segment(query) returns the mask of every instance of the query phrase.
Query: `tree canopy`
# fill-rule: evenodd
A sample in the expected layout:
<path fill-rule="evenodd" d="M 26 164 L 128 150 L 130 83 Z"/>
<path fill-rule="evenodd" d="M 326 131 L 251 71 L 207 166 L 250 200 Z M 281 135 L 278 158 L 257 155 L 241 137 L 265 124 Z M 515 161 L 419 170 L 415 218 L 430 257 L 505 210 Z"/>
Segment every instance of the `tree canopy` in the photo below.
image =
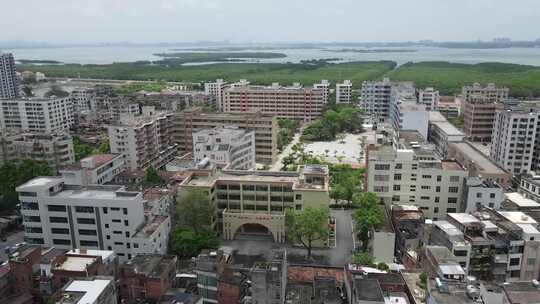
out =
<path fill-rule="evenodd" d="M 358 107 L 351 105 L 335 105 L 337 106 L 330 107 L 321 118 L 314 121 L 305 128 L 302 135 L 302 140 L 313 141 L 330 141 L 335 139 L 337 134 L 343 132 L 352 132 L 363 131 L 362 127 L 363 121 L 362 116 L 362 112 Z"/>
<path fill-rule="evenodd" d="M 365 193 L 358 193 L 353 196 L 353 205 L 356 209 L 353 215 L 356 230 L 359 238 L 362 243 L 362 251 L 366 251 L 369 243 L 369 235 L 370 231 L 379 227 L 384 223 L 384 214 L 382 208 L 378 204 L 378 200 L 375 194 L 370 192 Z"/>
<path fill-rule="evenodd" d="M 375 261 L 373 256 L 368 253 L 364 252 L 359 252 L 361 253 L 357 253 L 352 256 L 352 263 L 364 266 L 373 267 L 375 267 L 376 266 Z"/>
<path fill-rule="evenodd" d="M 324 240 L 328 238 L 329 231 L 328 222 L 329 211 L 327 207 L 312 208 L 314 207 L 309 207 L 302 211 L 298 211 L 290 209 L 286 212 L 287 235 L 290 240 L 295 243 L 300 243 L 307 251 L 307 258 L 311 259 L 313 246 L 313 242 L 320 240 Z"/>
<path fill-rule="evenodd" d="M 193 191 L 195 190 L 182 193 L 178 200 L 176 209 L 178 225 L 183 228 L 188 228 L 194 230 L 195 232 L 202 231 L 205 229 L 212 228 L 213 221 L 215 212 L 215 208 L 208 196 L 208 194 L 202 191 Z"/>
<path fill-rule="evenodd" d="M 148 186 L 154 186 L 161 185 L 164 183 L 163 179 L 159 176 L 158 172 L 154 167 L 150 166 L 146 169 L 145 173 L 143 183 Z"/>
<path fill-rule="evenodd" d="M 14 162 L 4 163 L 0 168 L 0 210 L 13 210 L 18 202 L 18 195 L 15 189 L 18 186 L 37 176 L 48 176 L 52 175 L 52 171 L 46 162 L 30 160 L 24 160 L 20 162 Z"/>
<path fill-rule="evenodd" d="M 185 228 L 177 228 L 172 234 L 171 240 L 172 246 L 172 251 L 182 259 L 190 258 L 196 256 L 204 249 L 217 249 L 220 243 L 220 240 L 216 232 L 210 229 L 206 228 L 200 231 L 196 232 L 194 230 Z"/>
<path fill-rule="evenodd" d="M 50 89 L 50 90 L 45 93 L 44 96 L 48 98 L 49 97 L 54 96 L 62 98 L 65 97 L 69 96 L 69 93 L 61 88 L 61 87 L 57 85 L 53 85 Z"/>

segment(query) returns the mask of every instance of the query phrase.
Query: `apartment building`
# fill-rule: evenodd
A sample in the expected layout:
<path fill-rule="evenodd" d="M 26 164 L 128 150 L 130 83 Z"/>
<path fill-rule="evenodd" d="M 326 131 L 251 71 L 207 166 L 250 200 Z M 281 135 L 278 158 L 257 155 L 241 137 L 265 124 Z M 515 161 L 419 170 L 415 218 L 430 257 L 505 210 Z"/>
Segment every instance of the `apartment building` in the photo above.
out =
<path fill-rule="evenodd" d="M 431 111 L 429 114 L 428 139 L 435 144 L 439 153 L 444 157 L 448 157 L 448 144 L 454 142 L 462 142 L 465 136 L 464 133 L 459 130 L 453 125 L 439 112 L 435 111 Z"/>
<path fill-rule="evenodd" d="M 395 231 L 395 252 L 394 256 L 400 261 L 410 251 L 414 251 L 422 246 L 424 237 L 424 230 L 425 218 L 422 211 L 418 207 L 410 205 L 393 205 L 391 211 L 391 221 Z"/>
<path fill-rule="evenodd" d="M 436 106 L 435 110 L 438 111 L 444 116 L 448 118 L 457 118 L 461 115 L 462 111 L 462 105 L 461 98 L 460 98 L 453 96 L 440 96 L 437 107 Z"/>
<path fill-rule="evenodd" d="M 322 80 L 320 81 L 322 82 L 313 84 L 313 88 L 316 89 L 321 89 L 323 92 L 323 99 L 325 103 L 328 103 L 330 94 L 330 82 L 327 80 Z"/>
<path fill-rule="evenodd" d="M 495 115 L 494 127 L 491 141 L 490 158 L 501 167 L 511 173 L 516 175 L 528 173 L 538 167 L 540 151 L 540 132 L 537 131 L 540 126 L 540 103 L 532 103 L 524 102 L 517 106 L 506 108 Z"/>
<path fill-rule="evenodd" d="M 453 142 L 448 144 L 448 158 L 454 159 L 459 162 L 462 166 L 468 170 L 470 176 L 476 176 L 480 177 L 484 180 L 494 182 L 504 188 L 509 187 L 512 175 L 498 166 L 479 150 L 470 143 L 466 142 Z"/>
<path fill-rule="evenodd" d="M 115 125 L 108 126 L 108 134 L 111 152 L 114 154 L 123 154 L 126 161 L 126 165 L 129 170 L 143 170 L 151 166 L 157 169 L 160 169 L 173 159 L 177 152 L 177 144 L 173 142 L 173 126 L 174 116 L 170 113 L 149 113 L 151 114 L 138 117 L 131 117 Z"/>
<path fill-rule="evenodd" d="M 494 182 L 486 181 L 479 177 L 468 177 L 466 180 L 464 195 L 464 211 L 467 213 L 471 213 L 487 207 L 492 209 L 499 210 L 503 201 L 505 200 L 505 191 L 501 186 Z"/>
<path fill-rule="evenodd" d="M 0 164 L 29 159 L 40 161 L 44 161 L 48 163 L 52 170 L 56 171 L 60 167 L 73 164 L 75 159 L 72 137 L 66 133 L 52 134 L 28 133 L 9 133 L 5 134 L 0 134 Z"/>
<path fill-rule="evenodd" d="M 533 200 L 540 203 L 540 176 L 536 175 L 536 173 L 532 174 L 528 174 L 521 177 L 520 186 L 519 184 L 518 192 L 525 197 Z"/>
<path fill-rule="evenodd" d="M 349 80 L 344 80 L 344 82 L 342 83 L 337 83 L 336 86 L 336 94 L 335 92 L 336 98 L 336 103 L 349 103 L 354 102 L 352 99 L 352 95 L 353 87 L 352 82 Z"/>
<path fill-rule="evenodd" d="M 405 91 L 398 91 L 392 96 L 390 108 L 390 120 L 394 129 L 397 130 L 417 130 L 423 137 L 426 141 L 428 137 L 428 128 L 429 114 L 424 105 L 418 103 L 415 95 Z"/>
<path fill-rule="evenodd" d="M 70 96 L 72 100 L 74 109 L 75 112 L 92 111 L 97 111 L 97 106 L 95 98 L 95 91 L 90 88 L 85 88 L 79 87 L 81 88 L 75 88 L 72 92 L 71 90 Z"/>
<path fill-rule="evenodd" d="M 222 102 L 224 89 L 226 88 L 227 82 L 226 82 L 222 79 L 216 79 L 216 81 L 214 82 L 208 82 L 204 84 L 204 91 L 206 95 L 212 96 L 215 100 L 218 106 L 218 110 L 222 111 L 222 106 L 221 108 Z"/>
<path fill-rule="evenodd" d="M 0 129 L 4 130 L 8 129 L 40 133 L 52 133 L 68 131 L 73 124 L 73 103 L 70 97 L 62 98 L 53 98 L 34 98 L 24 99 L 0 100 Z"/>
<path fill-rule="evenodd" d="M 508 99 L 509 88 L 497 88 L 493 82 L 484 87 L 477 82 L 471 86 L 464 86 L 462 90 L 464 121 L 464 131 L 467 137 L 473 141 L 488 142 L 491 140 L 494 127 L 495 113 L 500 110 L 503 103 Z"/>
<path fill-rule="evenodd" d="M 238 113 L 203 113 L 202 108 L 195 108 L 175 114 L 173 131 L 174 142 L 178 145 L 178 149 L 181 154 L 190 153 L 193 151 L 193 138 L 192 134 L 203 129 L 212 129 L 218 127 L 231 126 L 235 126 L 241 129 L 255 131 L 255 152 L 256 162 L 267 164 L 273 164 L 277 159 L 277 136 L 279 128 L 277 121 L 277 117 L 270 115 L 262 114 L 262 112 Z"/>
<path fill-rule="evenodd" d="M 440 97 L 439 91 L 434 89 L 433 87 L 426 87 L 428 88 L 418 90 L 418 103 L 424 105 L 427 111 L 433 111 L 437 109 L 439 105 Z"/>
<path fill-rule="evenodd" d="M 422 210 L 426 218 L 436 219 L 443 218 L 450 212 L 456 212 L 462 208 L 462 197 L 464 185 L 464 179 L 468 176 L 468 172 L 457 162 L 453 160 L 441 160 L 432 147 L 416 142 L 397 143 L 397 147 L 386 145 L 368 148 L 366 164 L 366 191 L 374 192 L 385 205 L 401 204 L 416 205 Z"/>
<path fill-rule="evenodd" d="M 385 78 L 381 81 L 365 81 L 362 83 L 361 94 L 361 106 L 367 114 L 370 114 L 378 120 L 383 120 L 390 116 L 390 107 L 393 94 L 398 91 L 401 92 L 408 92 L 414 95 L 415 88 L 413 82 L 392 82 L 389 78 Z"/>
<path fill-rule="evenodd" d="M 256 168 L 255 157 L 255 135 L 254 131 L 249 131 L 230 126 L 228 127 L 218 127 L 211 129 L 204 129 L 193 133 L 193 144 L 194 142 L 193 157 L 195 162 L 199 163 L 204 160 L 223 166 L 228 166 L 229 169 L 238 170 L 247 170 Z"/>
<path fill-rule="evenodd" d="M 281 172 L 233 170 L 216 171 L 212 170 L 193 170 L 179 186 L 183 191 L 196 190 L 206 191 L 217 208 L 217 228 L 222 231 L 223 239 L 232 240 L 239 234 L 246 233 L 255 233 L 266 236 L 273 241 L 281 243 L 285 241 L 285 208 L 292 208 L 302 210 L 308 207 L 328 206 L 330 201 L 328 184 L 329 180 L 328 167 L 317 165 L 298 166 L 298 172 Z"/>
<path fill-rule="evenodd" d="M 441 221 L 433 221 L 433 226 L 427 243 L 433 245 L 439 245 L 448 248 L 456 258 L 456 260 L 465 271 L 467 273 L 469 273 L 470 265 L 470 260 L 472 253 L 471 243 L 465 239 L 464 233 L 453 224 L 445 220 Z"/>
<path fill-rule="evenodd" d="M 168 216 L 150 214 L 145 211 L 145 203 L 142 192 L 127 191 L 123 186 L 90 186 L 86 187 L 67 185 L 62 177 L 37 177 L 16 188 L 21 204 L 21 212 L 25 229 L 25 243 L 68 249 L 80 248 L 85 249 L 113 250 L 119 257 L 120 262 L 126 261 L 138 254 L 160 253 L 165 254 L 167 247 L 168 237 L 170 229 L 170 220 Z"/>
<path fill-rule="evenodd" d="M 125 160 L 121 154 L 101 154 L 99 155 L 94 155 L 81 159 L 78 164 L 63 167 L 59 169 L 59 173 L 64 179 L 66 185 L 76 185 L 83 186 L 105 184 L 110 182 L 120 173 L 125 169 Z"/>
<path fill-rule="evenodd" d="M 16 73 L 16 67 L 14 58 L 11 53 L 0 53 L 0 99 L 13 99 L 19 97 L 20 92 L 19 85 L 19 80 Z"/>
<path fill-rule="evenodd" d="M 324 93 L 322 89 L 306 88 L 297 83 L 289 87 L 280 86 L 277 82 L 270 86 L 256 86 L 244 85 L 227 88 L 224 92 L 223 105 L 223 112 L 230 113 L 242 113 L 246 112 L 259 111 L 264 114 L 268 114 L 284 118 L 294 119 L 299 121 L 308 122 L 313 120 L 321 116 L 325 104 L 324 99 Z"/>

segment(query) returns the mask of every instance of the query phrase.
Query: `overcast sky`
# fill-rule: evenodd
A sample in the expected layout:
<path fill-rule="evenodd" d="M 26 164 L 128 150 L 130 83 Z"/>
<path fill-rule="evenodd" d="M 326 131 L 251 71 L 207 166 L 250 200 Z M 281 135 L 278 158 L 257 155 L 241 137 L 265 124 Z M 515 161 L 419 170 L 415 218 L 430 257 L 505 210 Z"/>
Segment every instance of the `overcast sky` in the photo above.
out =
<path fill-rule="evenodd" d="M 495 37 L 509 37 L 516 40 L 532 40 L 540 38 L 540 0 L 344 0 L 0 0 L 0 41 L 39 41 L 53 43 L 83 43 L 127 41 L 136 42 L 182 42 L 206 40 L 229 40 L 233 42 L 358 42 L 403 41 L 429 39 L 441 41 L 490 40 Z"/>

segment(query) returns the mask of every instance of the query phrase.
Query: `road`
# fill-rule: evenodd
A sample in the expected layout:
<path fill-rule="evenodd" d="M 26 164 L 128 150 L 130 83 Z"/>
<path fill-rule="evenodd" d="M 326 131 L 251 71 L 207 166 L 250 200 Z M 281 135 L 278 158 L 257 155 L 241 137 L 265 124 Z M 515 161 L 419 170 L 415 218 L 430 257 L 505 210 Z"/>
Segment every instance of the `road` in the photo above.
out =
<path fill-rule="evenodd" d="M 12 246 L 18 243 L 20 243 L 24 241 L 24 233 L 22 230 L 10 234 L 7 238 L 7 242 L 0 242 L 0 262 L 5 262 L 8 258 L 7 254 L 6 254 L 4 249 L 8 246 Z"/>
<path fill-rule="evenodd" d="M 295 134 L 292 140 L 278 156 L 278 160 L 273 164 L 269 170 L 270 171 L 280 171 L 282 167 L 283 166 L 282 161 L 284 157 L 289 155 L 292 151 L 292 147 L 299 142 L 301 134 L 302 134 L 302 130 L 298 131 L 300 132 L 295 133 Z"/>

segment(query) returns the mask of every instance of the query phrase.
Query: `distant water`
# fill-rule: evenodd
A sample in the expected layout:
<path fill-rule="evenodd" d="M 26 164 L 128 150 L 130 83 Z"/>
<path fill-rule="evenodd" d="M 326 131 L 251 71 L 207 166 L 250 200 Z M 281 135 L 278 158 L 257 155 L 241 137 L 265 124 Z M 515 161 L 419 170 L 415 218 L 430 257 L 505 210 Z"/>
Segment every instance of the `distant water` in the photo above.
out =
<path fill-rule="evenodd" d="M 540 48 L 475 49 L 458 49 L 423 47 L 409 47 L 405 49 L 413 49 L 417 52 L 358 53 L 354 52 L 337 52 L 345 47 L 337 46 L 328 51 L 320 49 L 281 49 L 263 50 L 266 52 L 277 52 L 287 54 L 286 58 L 264 59 L 252 59 L 248 62 L 299 62 L 303 60 L 313 60 L 329 58 L 341 58 L 340 62 L 390 60 L 402 64 L 407 62 L 434 61 L 445 61 L 470 64 L 485 62 L 500 62 L 540 66 Z M 114 47 L 105 46 L 101 47 L 76 47 L 54 48 L 18 49 L 8 49 L 3 51 L 12 52 L 17 59 L 43 60 L 54 60 L 66 63 L 95 64 L 107 64 L 115 62 L 129 62 L 145 60 L 159 60 L 160 58 L 152 54 L 164 52 L 173 52 L 172 48 L 135 46 L 127 47 Z"/>

